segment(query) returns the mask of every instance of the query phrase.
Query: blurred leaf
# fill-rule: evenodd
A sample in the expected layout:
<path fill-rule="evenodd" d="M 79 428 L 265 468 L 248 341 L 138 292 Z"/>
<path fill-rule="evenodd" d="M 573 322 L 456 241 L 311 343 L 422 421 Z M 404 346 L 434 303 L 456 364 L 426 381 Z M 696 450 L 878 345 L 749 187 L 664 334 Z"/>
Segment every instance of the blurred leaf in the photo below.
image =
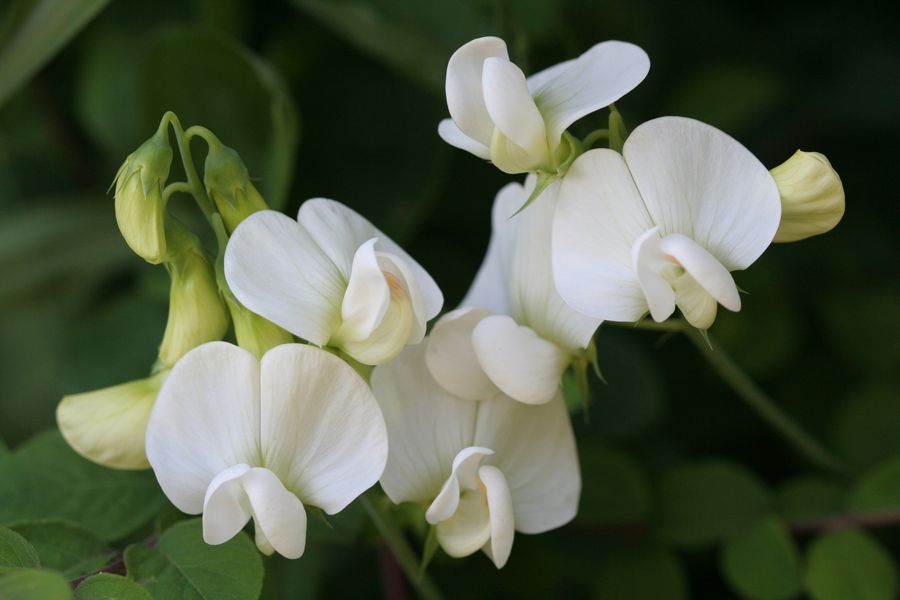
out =
<path fill-rule="evenodd" d="M 154 600 L 146 589 L 128 578 L 118 575 L 106 573 L 101 573 L 85 579 L 74 592 L 75 600 Z"/>
<path fill-rule="evenodd" d="M 3 37 L 0 41 L 0 105 L 60 50 L 108 4 L 109 0 L 67 0 L 61 3 L 55 0 L 15 0 L 8 5 L 3 24 Z"/>
<path fill-rule="evenodd" d="M 868 467 L 900 452 L 900 389 L 881 384 L 858 390 L 838 404 L 834 418 L 836 443 L 842 454 L 858 467 Z"/>
<path fill-rule="evenodd" d="M 780 486 L 776 493 L 776 502 L 779 514 L 787 521 L 808 521 L 825 518 L 839 513 L 844 509 L 845 490 L 835 483 L 829 480 L 813 476 L 806 476 L 797 479 L 793 479 Z"/>
<path fill-rule="evenodd" d="M 795 597 L 801 590 L 801 567 L 797 549 L 793 539 L 779 518 L 770 516 L 760 519 L 728 536 L 723 544 L 721 558 L 722 569 L 728 582 L 742 597 L 754 600 L 785 600 Z"/>
<path fill-rule="evenodd" d="M 685 546 L 700 546 L 709 544 L 743 526 L 766 511 L 770 503 L 768 491 L 754 476 L 738 465 L 721 460 L 709 460 L 702 462 L 685 464 L 670 469 L 663 477 L 659 491 L 659 530 L 664 539 Z"/>
<path fill-rule="evenodd" d="M 897 594 L 897 579 L 896 568 L 888 552 L 873 538 L 864 532 L 850 530 L 825 534 L 815 539 L 809 550 L 806 564 L 805 579 L 806 588 L 813 600 L 892 600 Z"/>
<path fill-rule="evenodd" d="M 623 453 L 604 448 L 595 443 L 586 440 L 579 444 L 579 458 L 583 475 L 583 488 L 578 517 L 578 521 L 594 525 L 615 524 L 641 521 L 649 516 L 651 509 L 651 501 L 648 482 L 645 475 L 631 458 Z"/>
<path fill-rule="evenodd" d="M 91 532 L 80 526 L 64 520 L 48 519 L 49 520 L 23 521 L 12 525 L 12 529 L 21 535 L 33 545 L 40 558 L 41 566 L 59 571 L 70 580 L 96 570 L 108 563 L 115 554 L 106 543 Z"/>
<path fill-rule="evenodd" d="M 848 504 L 849 511 L 854 514 L 868 514 L 886 512 L 895 512 L 900 509 L 900 456 L 896 456 L 882 463 L 865 473 L 851 492 Z"/>
<path fill-rule="evenodd" d="M 0 527 L 0 575 L 8 570 L 21 568 L 40 567 L 40 560 L 36 550 L 26 539 L 16 532 L 10 529 L 4 527 Z"/>
<path fill-rule="evenodd" d="M 687 580 L 678 557 L 662 548 L 647 547 L 645 548 L 625 548 L 605 555 L 597 569 L 597 582 L 595 590 L 595 598 L 602 600 L 679 600 L 688 598 Z"/>
<path fill-rule="evenodd" d="M 88 529 L 105 541 L 119 540 L 150 520 L 165 502 L 151 471 L 138 472 L 120 471 L 103 468 L 82 458 L 69 448 L 57 431 L 40 434 L 18 448 L 13 455 L 0 461 L 0 523 L 7 524 L 42 518 L 56 518 L 67 519 Z"/>
<path fill-rule="evenodd" d="M 894 287 L 845 290 L 825 297 L 820 305 L 823 309 L 826 332 L 830 335 L 834 349 L 843 356 L 847 363 L 877 376 L 881 373 L 895 373 L 900 365 L 900 311 L 896 310 L 900 302 L 900 288 Z"/>
<path fill-rule="evenodd" d="M 255 600 L 259 597 L 263 581 L 263 570 L 262 561 L 256 547 L 244 533 L 240 533 L 224 544 L 212 546 L 203 542 L 201 519 L 194 519 L 174 525 L 163 533 L 153 548 L 142 545 L 131 545 L 126 549 L 125 559 L 129 577 L 146 587 L 156 600 L 179 600 L 183 598 L 220 598 L 232 600 Z"/>
<path fill-rule="evenodd" d="M 65 578 L 55 571 L 36 569 L 20 569 L 0 575 L 0 597 L 4 600 L 71 600 L 71 595 L 69 585 Z"/>

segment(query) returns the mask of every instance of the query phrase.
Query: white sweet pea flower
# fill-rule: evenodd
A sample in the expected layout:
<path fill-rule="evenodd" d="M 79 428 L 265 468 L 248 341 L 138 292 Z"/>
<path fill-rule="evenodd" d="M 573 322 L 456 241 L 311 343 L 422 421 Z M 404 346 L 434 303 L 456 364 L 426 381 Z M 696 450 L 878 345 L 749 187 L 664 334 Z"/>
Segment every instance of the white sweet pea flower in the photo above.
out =
<path fill-rule="evenodd" d="M 743 146 L 714 127 L 687 118 L 663 117 L 644 123 L 631 133 L 621 154 L 606 149 L 590 150 L 575 160 L 562 182 L 553 228 L 553 269 L 558 291 L 571 306 L 588 315 L 612 321 L 637 321 L 648 311 L 658 323 L 669 317 L 677 306 L 691 325 L 705 330 L 714 322 L 718 303 L 735 312 L 741 308 L 740 294 L 730 272 L 748 268 L 772 242 L 782 214 L 778 188 L 766 168 Z"/>
<path fill-rule="evenodd" d="M 304 504 L 318 506 L 330 515 L 340 511 L 379 479 L 387 459 L 387 438 L 383 418 L 370 389 L 351 367 L 334 355 L 309 345 L 285 344 L 268 351 L 260 360 L 244 349 L 222 342 L 211 342 L 191 351 L 176 364 L 162 388 L 147 426 L 146 454 L 164 493 L 177 508 L 188 514 L 203 514 L 203 538 L 209 544 L 222 544 L 241 531 L 251 518 L 255 521 L 257 546 L 264 554 L 278 553 L 288 558 L 298 558 L 304 553 L 307 519 Z"/>
<path fill-rule="evenodd" d="M 627 42 L 609 41 L 597 44 L 576 59 L 557 64 L 526 79 L 522 71 L 510 61 L 505 42 L 497 37 L 482 37 L 465 44 L 452 55 L 447 66 L 446 95 L 451 119 L 444 119 L 438 126 L 439 135 L 449 144 L 491 161 L 500 169 L 511 174 L 536 171 L 555 172 L 572 150 L 563 139 L 563 133 L 575 121 L 618 100 L 637 86 L 649 72 L 649 58 L 641 48 Z"/>
<path fill-rule="evenodd" d="M 541 533 L 564 525 L 576 515 L 581 485 L 575 441 L 562 396 L 558 393 L 551 402 L 532 408 L 502 395 L 478 403 L 452 396 L 431 377 L 424 361 L 423 345 L 407 348 L 395 361 L 375 368 L 371 383 L 387 424 L 390 443 L 388 461 L 380 484 L 393 503 L 414 502 L 426 507 L 426 520 L 436 527 L 437 542 L 453 557 L 467 556 L 482 548 L 500 569 L 510 556 L 515 531 L 528 534 Z"/>
<path fill-rule="evenodd" d="M 236 228 L 227 246 L 224 265 L 227 282 L 236 297 L 244 306 L 297 336 L 317 345 L 338 348 L 359 362 L 370 365 L 386 362 L 398 354 L 405 345 L 418 343 L 424 338 L 427 321 L 438 314 L 444 301 L 440 290 L 425 270 L 395 243 L 356 212 L 335 201 L 317 198 L 305 202 L 301 207 L 296 221 L 275 211 L 262 211 L 252 214 Z"/>
<path fill-rule="evenodd" d="M 540 200 L 514 218 L 509 217 L 528 199 L 535 186 L 537 176 L 529 175 L 524 186 L 514 182 L 501 189 L 493 203 L 493 230 L 487 253 L 472 285 L 460 308 L 445 315 L 437 322 L 428 340 L 426 357 L 429 368 L 437 381 L 451 393 L 472 400 L 487 399 L 501 392 L 526 404 L 543 404 L 556 396 L 562 374 L 575 358 L 582 356 L 600 322 L 569 307 L 555 289 L 551 266 L 551 229 L 559 183 L 552 183 L 542 192 Z"/>

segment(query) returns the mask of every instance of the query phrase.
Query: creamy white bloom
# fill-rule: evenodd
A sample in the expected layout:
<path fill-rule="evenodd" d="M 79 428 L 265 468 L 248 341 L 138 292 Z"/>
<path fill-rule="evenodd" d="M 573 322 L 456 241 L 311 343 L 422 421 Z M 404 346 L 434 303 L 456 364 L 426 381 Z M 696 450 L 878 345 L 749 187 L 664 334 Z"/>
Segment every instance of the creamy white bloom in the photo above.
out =
<path fill-rule="evenodd" d="M 627 42 L 609 41 L 597 44 L 576 59 L 557 64 L 526 79 L 522 71 L 509 60 L 506 44 L 497 37 L 484 37 L 470 41 L 455 52 L 449 60 L 446 79 L 446 96 L 451 119 L 444 119 L 438 126 L 439 135 L 449 144 L 491 161 L 506 173 L 541 171 L 554 172 L 571 150 L 563 140 L 563 132 L 574 122 L 590 113 L 613 103 L 636 87 L 649 72 L 649 58 L 641 48 Z"/>
<path fill-rule="evenodd" d="M 705 330 L 714 322 L 718 303 L 735 312 L 741 308 L 739 292 L 730 272 L 748 268 L 772 242 L 782 213 L 778 189 L 767 169 L 745 147 L 714 127 L 687 118 L 663 117 L 644 123 L 631 133 L 621 154 L 606 149 L 590 150 L 575 160 L 562 182 L 553 228 L 553 269 L 558 291 L 571 306 L 585 314 L 611 321 L 638 321 L 648 310 L 655 321 L 668 319 L 677 306 L 692 325 Z"/>
<path fill-rule="evenodd" d="M 460 308 L 445 315 L 436 323 L 428 340 L 426 359 L 434 378 L 450 392 L 467 399 L 487 399 L 501 392 L 521 402 L 539 404 L 550 401 L 557 393 L 562 373 L 589 344 L 601 320 L 585 316 L 568 306 L 555 289 L 551 266 L 551 229 L 559 184 L 555 181 L 545 189 L 538 202 L 514 217 L 509 218 L 528 198 L 535 187 L 536 177 L 531 174 L 523 185 L 511 182 L 496 195 L 492 213 L 493 231 L 485 258 Z"/>
<path fill-rule="evenodd" d="M 222 544 L 241 531 L 251 518 L 255 521 L 257 547 L 265 554 L 277 552 L 288 558 L 297 558 L 304 553 L 307 519 L 304 504 L 316 506 L 331 514 L 338 512 L 379 479 L 387 458 L 387 436 L 382 414 L 369 388 L 350 366 L 329 352 L 308 345 L 285 344 L 268 351 L 260 360 L 244 349 L 222 342 L 211 342 L 191 351 L 176 364 L 163 386 L 150 417 L 146 437 L 146 454 L 164 493 L 179 510 L 191 514 L 203 513 L 203 538 L 209 544 Z"/>
<path fill-rule="evenodd" d="M 261 211 L 250 216 L 236 228 L 227 246 L 224 265 L 227 282 L 236 297 L 244 306 L 297 336 L 317 345 L 339 348 L 359 362 L 372 365 L 391 360 L 405 345 L 418 343 L 424 338 L 427 321 L 437 315 L 443 303 L 443 297 L 437 285 L 424 269 L 389 238 L 356 212 L 335 201 L 319 198 L 306 201 L 301 207 L 296 221 L 275 211 Z"/>
<path fill-rule="evenodd" d="M 386 420 L 390 442 L 388 461 L 380 484 L 394 503 L 413 502 L 426 507 L 426 520 L 435 526 L 438 541 L 447 553 L 458 558 L 483 549 L 500 569 L 510 556 L 515 531 L 528 534 L 540 533 L 564 525 L 576 515 L 581 483 L 573 431 L 561 394 L 542 406 L 527 406 L 502 395 L 478 403 L 452 396 L 431 377 L 424 361 L 424 349 L 421 345 L 408 348 L 395 360 L 374 370 L 371 384 Z"/>
<path fill-rule="evenodd" d="M 776 243 L 791 242 L 826 233 L 835 227 L 843 217 L 845 209 L 845 198 L 844 189 L 839 176 L 825 156 L 820 153 L 797 150 L 788 160 L 770 171 L 781 193 L 782 211 L 781 221 L 774 239 Z"/>

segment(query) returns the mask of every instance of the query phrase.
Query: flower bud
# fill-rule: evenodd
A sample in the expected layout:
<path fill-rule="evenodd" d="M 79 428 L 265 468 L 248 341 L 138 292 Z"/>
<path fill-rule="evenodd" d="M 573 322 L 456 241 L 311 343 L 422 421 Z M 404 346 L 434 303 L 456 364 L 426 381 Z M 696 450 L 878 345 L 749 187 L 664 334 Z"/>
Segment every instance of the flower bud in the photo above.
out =
<path fill-rule="evenodd" d="M 236 340 L 238 345 L 260 358 L 270 349 L 283 344 L 293 343 L 294 339 L 291 334 L 264 318 L 248 310 L 239 303 L 233 296 L 225 295 L 225 299 L 231 316 Z"/>
<path fill-rule="evenodd" d="M 770 171 L 776 182 L 781 196 L 782 210 L 781 222 L 774 238 L 774 242 L 789 242 L 796 241 L 827 232 L 836 226 L 843 216 L 845 209 L 845 198 L 844 191 L 840 178 L 824 155 L 814 152 L 804 152 L 799 150 L 785 162 Z"/>
<path fill-rule="evenodd" d="M 214 202 L 218 211 L 221 215 L 229 233 L 233 232 L 239 223 L 255 212 L 267 209 L 268 205 L 250 181 L 247 169 L 237 152 L 232 149 L 220 144 L 211 143 L 204 167 L 204 182 L 207 192 Z"/>
<path fill-rule="evenodd" d="M 164 261 L 166 256 L 165 219 L 165 203 L 163 197 L 163 187 L 168 177 L 173 155 L 165 130 L 161 129 L 129 156 L 118 172 L 115 181 L 115 207 L 117 224 L 126 242 L 135 253 L 151 264 L 158 264 Z"/>
<path fill-rule="evenodd" d="M 78 453 L 91 461 L 111 468 L 126 469 L 145 469 L 150 467 L 144 449 L 144 440 L 148 419 L 157 395 L 169 371 L 163 370 L 146 379 L 137 380 L 94 391 L 65 396 L 57 407 L 56 416 L 61 433 L 69 445 Z"/>
<path fill-rule="evenodd" d="M 170 368 L 188 351 L 201 344 L 222 339 L 227 330 L 229 321 L 226 307 L 219 293 L 213 268 L 204 253 L 197 238 L 174 221 L 169 228 L 170 251 L 167 265 L 171 279 L 169 313 L 164 336 L 159 351 L 159 358 L 162 364 Z"/>

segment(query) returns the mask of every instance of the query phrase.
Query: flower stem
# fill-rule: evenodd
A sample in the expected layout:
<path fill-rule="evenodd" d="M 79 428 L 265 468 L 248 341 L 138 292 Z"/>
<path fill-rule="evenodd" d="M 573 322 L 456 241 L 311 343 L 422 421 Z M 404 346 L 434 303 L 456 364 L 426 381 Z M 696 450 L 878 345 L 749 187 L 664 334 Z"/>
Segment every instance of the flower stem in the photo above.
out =
<path fill-rule="evenodd" d="M 752 410 L 813 463 L 825 469 L 841 475 L 846 475 L 848 470 L 841 460 L 832 454 L 809 434 L 785 412 L 764 392 L 755 383 L 708 334 L 704 335 L 701 331 L 680 320 L 673 320 L 660 323 L 644 320 L 634 324 L 634 328 L 659 331 L 673 331 L 683 333 L 712 367 L 731 388 Z M 613 325 L 625 326 L 625 324 L 609 323 Z"/>
<path fill-rule="evenodd" d="M 581 143 L 584 149 L 586 150 L 590 149 L 595 142 L 601 139 L 609 139 L 610 133 L 609 129 L 605 128 L 596 130 L 590 133 L 583 139 Z"/>
<path fill-rule="evenodd" d="M 380 499 L 375 492 L 371 491 L 360 496 L 360 502 L 366 511 L 385 542 L 390 549 L 407 578 L 420 597 L 426 600 L 439 600 L 443 597 L 426 573 L 420 573 L 419 559 L 406 541 L 401 531 L 385 512 L 381 506 Z"/>
<path fill-rule="evenodd" d="M 189 145 L 189 141 L 176 115 L 170 111 L 163 116 L 162 123 L 171 125 L 174 131 L 189 187 L 196 202 L 211 226 L 213 225 L 212 216 L 215 210 L 211 201 L 208 196 L 194 164 Z"/>

